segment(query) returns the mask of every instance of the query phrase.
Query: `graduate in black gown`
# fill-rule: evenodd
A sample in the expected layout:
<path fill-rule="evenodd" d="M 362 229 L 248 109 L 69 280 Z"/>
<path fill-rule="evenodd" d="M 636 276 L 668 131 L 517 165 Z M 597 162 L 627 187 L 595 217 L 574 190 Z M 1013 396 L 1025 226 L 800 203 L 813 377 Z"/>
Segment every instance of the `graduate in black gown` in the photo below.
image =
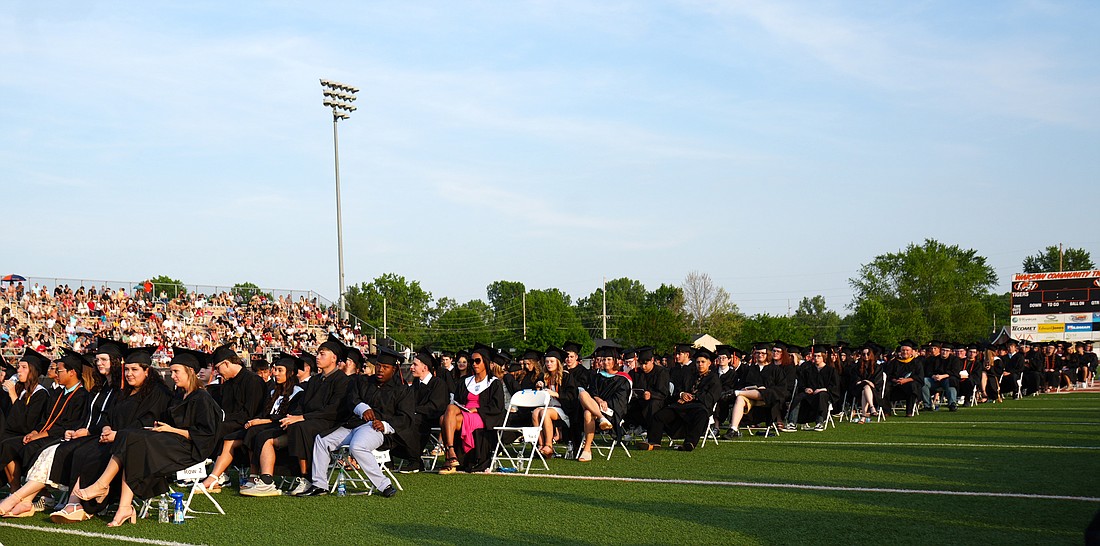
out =
<path fill-rule="evenodd" d="M 22 470 L 29 469 L 33 463 L 37 462 L 40 454 L 49 447 L 61 442 L 65 431 L 75 429 L 82 422 L 86 407 L 85 397 L 87 393 L 80 382 L 84 359 L 79 353 L 66 349 L 65 357 L 56 362 L 55 373 L 59 387 L 49 404 L 51 408 L 43 425 L 25 436 L 20 450 L 15 453 L 15 459 L 8 464 L 14 466 L 14 478 L 9 479 L 9 483 L 18 484 L 22 476 Z M 36 493 L 42 489 L 34 475 L 29 484 L 17 489 L 12 486 L 13 493 L 0 504 L 0 515 L 7 517 L 21 517 L 34 515 L 33 499 Z M 43 461 L 35 474 L 48 474 L 50 462 Z M 54 450 L 50 450 L 48 458 L 51 462 Z M 17 439 L 5 441 L 10 444 Z"/>
<path fill-rule="evenodd" d="M 887 401 L 904 400 L 906 403 L 906 417 L 913 417 L 915 413 L 916 403 L 921 394 L 923 383 L 924 374 L 921 356 L 917 356 L 917 344 L 911 340 L 901 340 L 899 344 L 897 356 L 886 364 L 887 375 L 886 396 Z"/>
<path fill-rule="evenodd" d="M 693 451 L 704 434 L 722 391 L 721 381 L 713 366 L 715 354 L 705 347 L 696 350 L 694 357 L 696 368 L 685 384 L 671 393 L 669 404 L 655 414 L 650 422 L 648 433 L 648 450 L 660 446 L 662 436 L 667 432 L 672 437 L 684 437 L 684 442 L 676 448 L 681 451 Z"/>
<path fill-rule="evenodd" d="M 15 376 L 8 379 L 3 384 L 4 392 L 11 404 L 6 420 L 4 433 L 0 437 L 0 464 L 4 469 L 11 491 L 15 491 L 20 484 L 14 480 L 15 467 L 12 463 L 24 444 L 24 438 L 44 424 L 49 409 L 50 391 L 41 385 L 39 379 L 47 374 L 51 364 L 50 359 L 28 347 L 17 363 Z"/>
<path fill-rule="evenodd" d="M 786 431 L 795 431 L 799 422 L 808 422 L 806 412 L 810 413 L 809 418 L 815 422 L 814 431 L 824 431 L 828 411 L 833 398 L 833 393 L 840 390 L 840 380 L 835 368 L 827 363 L 829 345 L 817 344 L 812 354 L 812 361 L 800 367 L 797 387 L 793 397 L 786 424 Z"/>
<path fill-rule="evenodd" d="M 216 435 L 222 419 L 222 411 L 203 387 L 196 373 L 208 364 L 209 354 L 175 347 L 175 354 L 170 365 L 171 377 L 177 388 L 177 393 L 169 407 L 167 422 L 155 422 L 151 428 L 132 428 L 120 431 L 112 445 L 112 456 L 102 475 L 93 482 L 76 491 L 76 496 L 83 500 L 105 499 L 110 489 L 111 481 L 121 474 L 122 481 L 118 510 L 109 526 L 116 527 L 126 522 L 136 523 L 136 513 L 132 504 L 135 497 L 148 499 L 168 491 L 168 478 L 178 471 L 200 462 L 211 456 L 216 446 Z"/>
<path fill-rule="evenodd" d="M 243 430 L 245 422 L 258 417 L 266 397 L 264 380 L 245 366 L 242 360 L 229 343 L 214 349 L 211 359 L 213 370 L 222 377 L 221 387 L 215 400 L 226 414 L 219 432 L 219 440 L 230 434 Z"/>
<path fill-rule="evenodd" d="M 637 349 L 639 366 L 630 372 L 632 379 L 632 395 L 626 416 L 626 423 L 642 428 L 647 428 L 654 414 L 665 406 L 666 400 L 671 393 L 668 369 L 657 364 L 653 347 L 642 347 Z"/>
<path fill-rule="evenodd" d="M 431 353 L 422 350 L 414 356 L 411 365 L 413 379 L 411 387 L 415 402 L 412 430 L 416 432 L 410 436 L 400 435 L 394 437 L 393 455 L 406 460 L 409 464 L 402 472 L 416 472 L 422 470 L 422 462 L 421 455 L 423 448 L 431 433 L 432 428 L 440 426 L 443 414 L 449 402 L 450 393 L 444 379 L 434 373 L 437 367 Z"/>
<path fill-rule="evenodd" d="M 305 391 L 298 384 L 298 373 L 299 360 L 294 355 L 280 352 L 271 368 L 274 385 L 269 391 L 267 399 L 262 408 L 260 416 L 245 422 L 243 428 L 224 436 L 220 453 L 214 463 L 211 473 L 203 482 L 204 487 L 213 492 L 219 492 L 225 480 L 224 474 L 232 464 L 235 449 L 245 446 L 250 433 L 257 432 L 263 428 L 278 428 L 278 421 L 286 416 L 296 397 Z M 246 486 L 253 485 L 260 469 L 257 464 L 251 468 L 251 482 L 245 482 Z"/>
<path fill-rule="evenodd" d="M 592 374 L 587 387 L 577 393 L 581 413 L 578 425 L 583 424 L 584 439 L 578 451 L 577 460 L 581 462 L 591 461 L 591 448 L 597 426 L 601 431 L 610 432 L 621 438 L 621 423 L 625 417 L 633 383 L 628 374 L 621 371 L 618 351 L 614 348 L 605 346 L 596 350 L 596 358 L 599 362 L 599 371 Z"/>
<path fill-rule="evenodd" d="M 457 392 L 443 416 L 442 433 L 445 450 L 445 460 L 439 474 L 453 474 L 462 466 L 468 471 L 473 471 L 484 464 L 488 464 L 490 457 L 485 456 L 494 446 L 484 446 L 487 436 L 474 434 L 480 430 L 490 430 L 503 424 L 507 402 L 502 381 L 489 373 L 489 365 L 496 353 L 494 348 L 478 343 L 470 353 L 470 373 L 459 382 Z M 476 452 L 480 444 L 481 454 Z"/>
<path fill-rule="evenodd" d="M 84 501 L 76 497 L 75 493 L 83 483 L 92 483 L 104 472 L 111 458 L 112 444 L 122 430 L 154 426 L 154 422 L 168 420 L 168 407 L 173 398 L 171 390 L 164 383 L 159 372 L 152 367 L 151 348 L 136 348 L 125 352 L 122 377 L 124 385 L 112 398 L 116 400 L 106 411 L 96 434 L 71 440 L 64 445 L 73 444 L 69 461 L 59 461 L 60 452 L 55 459 L 50 481 L 71 485 L 70 494 L 67 505 L 51 514 L 51 520 L 57 523 L 74 523 L 87 520 L 104 509 L 110 502 L 117 498 L 121 489 L 121 479 L 117 477 L 112 481 L 110 493 L 104 498 Z"/>
<path fill-rule="evenodd" d="M 330 340 L 320 345 L 316 356 L 303 352 L 299 357 L 314 362 L 318 372 L 307 381 L 303 393 L 296 397 L 287 415 L 278 422 L 278 428 L 265 427 L 254 435 L 245 435 L 254 461 L 259 463 L 260 474 L 254 486 L 240 492 L 246 496 L 273 496 L 281 494 L 274 484 L 274 472 L 276 460 L 276 448 L 283 445 L 291 456 L 297 458 L 298 473 L 289 494 L 299 494 L 310 487 L 308 467 L 316 437 L 327 434 L 336 428 L 340 409 L 350 385 L 350 378 L 336 366 L 344 357 L 345 345 Z"/>

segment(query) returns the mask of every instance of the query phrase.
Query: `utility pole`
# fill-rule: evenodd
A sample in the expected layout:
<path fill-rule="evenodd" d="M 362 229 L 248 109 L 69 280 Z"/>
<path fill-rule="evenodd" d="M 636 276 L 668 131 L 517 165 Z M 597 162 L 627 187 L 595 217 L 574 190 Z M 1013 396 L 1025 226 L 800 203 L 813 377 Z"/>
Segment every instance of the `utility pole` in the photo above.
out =
<path fill-rule="evenodd" d="M 522 295 L 523 320 L 523 338 L 525 342 L 527 339 L 527 335 L 526 312 L 526 294 L 525 291 Z"/>
<path fill-rule="evenodd" d="M 1064 254 L 1063 245 L 1061 242 L 1059 245 L 1059 272 L 1063 272 L 1063 260 Z"/>
<path fill-rule="evenodd" d="M 385 297 L 383 299 L 383 339 L 388 338 L 387 315 L 387 301 Z"/>
<path fill-rule="evenodd" d="M 603 277 L 602 302 L 602 335 L 603 339 L 607 339 L 607 321 L 606 298 L 606 277 Z"/>

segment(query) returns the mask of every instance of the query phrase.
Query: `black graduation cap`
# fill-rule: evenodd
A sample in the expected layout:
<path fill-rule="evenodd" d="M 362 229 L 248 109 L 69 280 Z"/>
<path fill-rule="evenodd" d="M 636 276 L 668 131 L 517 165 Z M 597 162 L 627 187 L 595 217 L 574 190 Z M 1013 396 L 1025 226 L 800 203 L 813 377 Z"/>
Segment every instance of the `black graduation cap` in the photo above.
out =
<path fill-rule="evenodd" d="M 639 362 L 645 362 L 651 359 L 655 358 L 654 348 L 649 346 L 644 346 L 636 349 Z"/>
<path fill-rule="evenodd" d="M 210 363 L 216 364 L 229 359 L 237 354 L 229 343 L 216 347 L 211 356 L 210 357 Z"/>
<path fill-rule="evenodd" d="M 20 358 L 20 361 L 26 362 L 37 370 L 40 376 L 45 376 L 48 374 L 51 360 L 45 356 L 32 349 L 27 347 L 24 353 Z"/>
<path fill-rule="evenodd" d="M 583 347 L 581 344 L 571 341 L 567 341 L 562 345 L 562 350 L 566 352 L 572 352 L 580 355 Z"/>
<path fill-rule="evenodd" d="M 549 346 L 543 353 L 544 358 L 547 357 L 552 357 L 556 358 L 560 361 L 564 361 L 565 355 L 563 350 L 553 346 Z"/>
<path fill-rule="evenodd" d="M 526 349 L 522 355 L 521 360 L 541 360 L 543 356 L 540 352 L 534 349 Z"/>
<path fill-rule="evenodd" d="M 712 362 L 714 361 L 716 356 L 714 352 L 705 347 L 699 347 L 694 353 L 693 358 L 705 358 Z"/>
<path fill-rule="evenodd" d="M 279 351 L 274 360 L 273 366 L 282 366 L 286 368 L 288 374 L 296 374 L 300 367 L 300 359 L 292 354 L 281 351 Z"/>
<path fill-rule="evenodd" d="M 328 339 L 318 347 L 318 352 L 323 349 L 326 349 L 332 352 L 336 355 L 338 361 L 342 361 L 346 359 L 347 347 L 340 339 L 333 334 L 329 333 Z"/>
<path fill-rule="evenodd" d="M 734 348 L 729 345 L 721 344 L 716 346 L 715 355 L 720 356 L 732 356 Z"/>
<path fill-rule="evenodd" d="M 415 354 L 414 358 L 422 363 L 427 366 L 430 370 L 434 372 L 436 368 L 436 360 L 432 353 L 423 349 Z"/>
<path fill-rule="evenodd" d="M 124 344 L 116 340 L 105 338 L 97 338 L 97 345 L 94 354 L 106 354 L 110 356 L 114 356 L 122 359 L 128 347 Z"/>
<path fill-rule="evenodd" d="M 755 342 L 752 347 L 752 351 L 769 351 L 772 347 L 772 342 Z"/>
<path fill-rule="evenodd" d="M 673 353 L 691 353 L 694 349 L 693 345 L 689 343 L 677 343 L 674 347 Z"/>
<path fill-rule="evenodd" d="M 63 356 L 56 361 L 65 363 L 65 368 L 74 371 L 79 375 L 82 373 L 83 366 L 85 365 L 85 358 L 82 354 L 67 348 L 63 348 Z"/>
<path fill-rule="evenodd" d="M 306 364 L 310 367 L 311 371 L 316 371 L 317 367 L 316 355 L 310 353 L 304 350 L 301 350 L 298 356 L 299 362 L 302 365 L 299 367 L 304 368 Z"/>
<path fill-rule="evenodd" d="M 465 350 L 461 350 L 457 352 L 456 352 L 454 357 L 455 361 L 461 358 L 466 358 L 468 361 L 470 357 L 470 352 Z"/>
<path fill-rule="evenodd" d="M 512 360 L 510 355 L 503 351 L 494 353 L 491 358 L 492 362 L 493 362 L 503 367 L 509 368 L 509 371 L 518 371 L 518 369 L 511 369 Z M 515 366 L 521 368 L 518 363 L 515 363 Z"/>
<path fill-rule="evenodd" d="M 364 360 L 364 356 L 362 352 L 358 347 L 347 347 L 345 360 L 350 360 L 354 362 L 358 367 L 362 367 Z"/>
<path fill-rule="evenodd" d="M 813 352 L 816 353 L 820 352 L 828 354 L 831 348 L 831 345 L 823 343 L 819 343 L 812 346 Z"/>
<path fill-rule="evenodd" d="M 377 356 L 377 364 L 383 364 L 391 366 L 397 366 L 404 361 L 403 355 L 387 347 L 381 347 Z"/>
<path fill-rule="evenodd" d="M 899 349 L 901 347 L 909 347 L 912 349 L 916 350 L 918 347 L 917 343 L 909 339 L 904 339 L 898 342 Z"/>
<path fill-rule="evenodd" d="M 638 355 L 637 350 L 633 348 L 630 348 L 623 351 L 622 356 L 623 360 L 629 360 L 637 357 Z"/>
<path fill-rule="evenodd" d="M 173 356 L 169 365 L 180 365 L 192 368 L 197 373 L 212 362 L 213 355 L 201 351 L 178 347 L 173 347 Z"/>
<path fill-rule="evenodd" d="M 786 349 L 788 348 L 788 344 L 780 340 L 774 340 L 771 344 L 773 349 Z"/>
<path fill-rule="evenodd" d="M 875 355 L 882 355 L 886 348 L 872 341 L 868 341 L 861 347 L 864 349 L 868 349 L 874 352 Z"/>
<path fill-rule="evenodd" d="M 618 351 L 613 347 L 608 346 L 604 346 L 596 349 L 593 354 L 597 357 L 612 358 L 618 358 Z"/>
<path fill-rule="evenodd" d="M 156 351 L 157 347 L 153 346 L 146 347 L 127 348 L 124 357 L 124 363 L 131 363 L 142 364 L 148 366 L 152 364 L 152 356 Z"/>
<path fill-rule="evenodd" d="M 476 343 L 474 347 L 470 352 L 471 358 L 474 353 L 482 354 L 481 355 L 486 364 L 491 362 L 496 353 L 496 350 L 489 346 L 482 343 Z"/>
<path fill-rule="evenodd" d="M 446 357 L 455 358 L 455 351 L 444 350 L 440 352 L 440 357 Z"/>

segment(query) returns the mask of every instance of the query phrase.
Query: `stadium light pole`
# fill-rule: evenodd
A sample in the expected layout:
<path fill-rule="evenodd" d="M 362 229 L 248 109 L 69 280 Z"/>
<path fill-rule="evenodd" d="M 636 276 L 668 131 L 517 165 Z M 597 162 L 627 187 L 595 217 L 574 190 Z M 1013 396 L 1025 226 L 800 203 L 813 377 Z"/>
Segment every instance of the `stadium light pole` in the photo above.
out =
<path fill-rule="evenodd" d="M 360 89 L 342 83 L 324 79 L 320 79 L 323 92 L 323 105 L 331 108 L 333 119 L 334 157 L 335 168 L 336 202 L 338 245 L 339 281 L 339 300 L 340 316 L 342 320 L 347 320 L 347 314 L 345 298 L 344 263 L 343 257 L 341 200 L 338 143 L 338 121 L 349 119 L 350 113 L 358 109 L 352 104 L 356 99 L 355 95 Z"/>

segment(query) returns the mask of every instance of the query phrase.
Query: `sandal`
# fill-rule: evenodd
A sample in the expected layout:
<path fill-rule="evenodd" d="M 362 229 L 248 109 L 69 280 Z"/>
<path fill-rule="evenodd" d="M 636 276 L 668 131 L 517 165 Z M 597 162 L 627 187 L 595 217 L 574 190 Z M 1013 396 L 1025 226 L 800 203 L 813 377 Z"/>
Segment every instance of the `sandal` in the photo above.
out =
<path fill-rule="evenodd" d="M 443 467 L 439 470 L 439 474 L 451 474 L 456 473 L 459 466 L 459 461 L 456 455 L 452 455 L 446 457 Z M 446 452 L 454 454 L 454 450 L 453 446 L 446 446 Z"/>
<path fill-rule="evenodd" d="M 35 515 L 37 511 L 35 505 L 31 502 L 25 499 L 23 499 L 15 505 L 12 510 L 2 515 L 3 518 L 20 518 L 31 517 Z M 19 509 L 24 506 L 28 508 L 24 510 Z"/>
<path fill-rule="evenodd" d="M 555 452 L 551 446 L 541 446 L 539 449 L 540 453 L 544 456 L 553 456 Z"/>
<path fill-rule="evenodd" d="M 585 451 L 580 454 L 576 460 L 579 462 L 589 462 L 592 460 L 592 456 L 591 451 Z"/>
<path fill-rule="evenodd" d="M 80 503 L 68 503 L 60 510 L 51 513 L 50 518 L 53 523 L 75 523 L 85 521 L 91 519 L 91 515 L 87 514 Z"/>

